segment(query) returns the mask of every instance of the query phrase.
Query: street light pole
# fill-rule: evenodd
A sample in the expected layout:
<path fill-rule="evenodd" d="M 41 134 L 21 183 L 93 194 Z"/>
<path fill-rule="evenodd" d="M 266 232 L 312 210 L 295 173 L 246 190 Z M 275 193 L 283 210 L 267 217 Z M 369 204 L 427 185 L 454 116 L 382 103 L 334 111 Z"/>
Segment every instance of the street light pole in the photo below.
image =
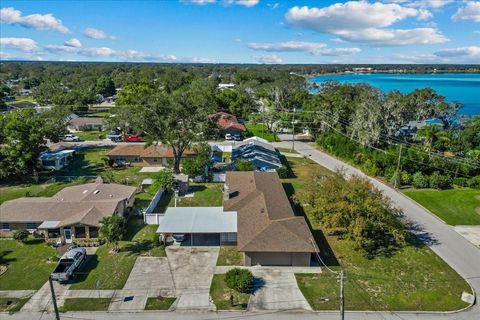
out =
<path fill-rule="evenodd" d="M 295 116 L 296 108 L 293 109 L 292 126 L 292 146 L 291 151 L 293 152 L 295 149 Z"/>
<path fill-rule="evenodd" d="M 345 271 L 341 270 L 340 275 L 340 319 L 343 320 L 344 320 L 344 272 Z"/>
<path fill-rule="evenodd" d="M 56 297 L 53 284 L 51 277 L 50 275 L 49 277 L 49 282 L 52 299 L 54 309 L 55 313 L 55 316 L 56 320 L 60 320 L 60 318 L 57 304 Z"/>

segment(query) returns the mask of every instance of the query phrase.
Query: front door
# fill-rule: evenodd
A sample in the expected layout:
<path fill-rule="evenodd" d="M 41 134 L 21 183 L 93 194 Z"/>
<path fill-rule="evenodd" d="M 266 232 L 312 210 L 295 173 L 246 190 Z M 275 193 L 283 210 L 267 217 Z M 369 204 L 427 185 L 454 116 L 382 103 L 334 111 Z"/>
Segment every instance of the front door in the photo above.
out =
<path fill-rule="evenodd" d="M 71 230 L 70 228 L 64 228 L 64 233 L 65 243 L 72 243 Z"/>

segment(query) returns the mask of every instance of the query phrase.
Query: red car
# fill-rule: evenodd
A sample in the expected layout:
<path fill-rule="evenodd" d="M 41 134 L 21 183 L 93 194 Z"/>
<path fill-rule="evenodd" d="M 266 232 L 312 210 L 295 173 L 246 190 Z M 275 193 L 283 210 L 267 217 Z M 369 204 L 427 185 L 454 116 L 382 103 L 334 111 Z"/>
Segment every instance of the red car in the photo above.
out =
<path fill-rule="evenodd" d="M 124 138 L 125 143 L 126 142 L 143 142 L 144 140 L 144 138 L 138 135 L 129 135 Z"/>

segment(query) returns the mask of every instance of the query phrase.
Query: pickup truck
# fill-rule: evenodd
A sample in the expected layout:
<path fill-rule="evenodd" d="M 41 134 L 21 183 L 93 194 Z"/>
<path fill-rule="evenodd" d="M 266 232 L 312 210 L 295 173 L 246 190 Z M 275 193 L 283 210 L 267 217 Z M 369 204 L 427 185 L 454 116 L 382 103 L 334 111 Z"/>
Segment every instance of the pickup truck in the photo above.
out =
<path fill-rule="evenodd" d="M 134 134 L 130 135 L 129 135 L 124 138 L 124 141 L 127 142 L 142 142 L 144 141 L 143 137 L 142 137 L 138 135 L 132 135 Z"/>
<path fill-rule="evenodd" d="M 120 133 L 116 131 L 112 131 L 107 135 L 107 139 L 109 139 L 114 142 L 122 141 L 122 137 L 121 133 Z"/>
<path fill-rule="evenodd" d="M 74 272 L 81 264 L 85 260 L 86 256 L 86 249 L 82 247 L 74 247 L 65 253 L 60 259 L 55 269 L 51 275 L 52 280 L 55 280 L 61 282 L 66 282 L 72 278 Z"/>
<path fill-rule="evenodd" d="M 80 141 L 79 137 L 72 134 L 65 134 L 62 138 L 61 136 L 61 140 L 67 142 L 76 142 Z"/>

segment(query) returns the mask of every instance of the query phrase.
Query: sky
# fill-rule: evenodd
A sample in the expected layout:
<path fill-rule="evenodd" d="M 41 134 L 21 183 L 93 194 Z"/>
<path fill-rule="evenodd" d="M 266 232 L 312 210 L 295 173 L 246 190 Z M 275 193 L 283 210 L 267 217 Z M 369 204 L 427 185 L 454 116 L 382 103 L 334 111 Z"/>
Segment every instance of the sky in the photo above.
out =
<path fill-rule="evenodd" d="M 480 0 L 378 0 L 368 1 L 312 0 L 308 1 L 224 0 L 103 1 L 99 0 L 65 1 L 15 1 L 1 0 L 0 5 L 0 60 L 173 62 L 238 63 L 369 63 L 480 63 Z"/>

